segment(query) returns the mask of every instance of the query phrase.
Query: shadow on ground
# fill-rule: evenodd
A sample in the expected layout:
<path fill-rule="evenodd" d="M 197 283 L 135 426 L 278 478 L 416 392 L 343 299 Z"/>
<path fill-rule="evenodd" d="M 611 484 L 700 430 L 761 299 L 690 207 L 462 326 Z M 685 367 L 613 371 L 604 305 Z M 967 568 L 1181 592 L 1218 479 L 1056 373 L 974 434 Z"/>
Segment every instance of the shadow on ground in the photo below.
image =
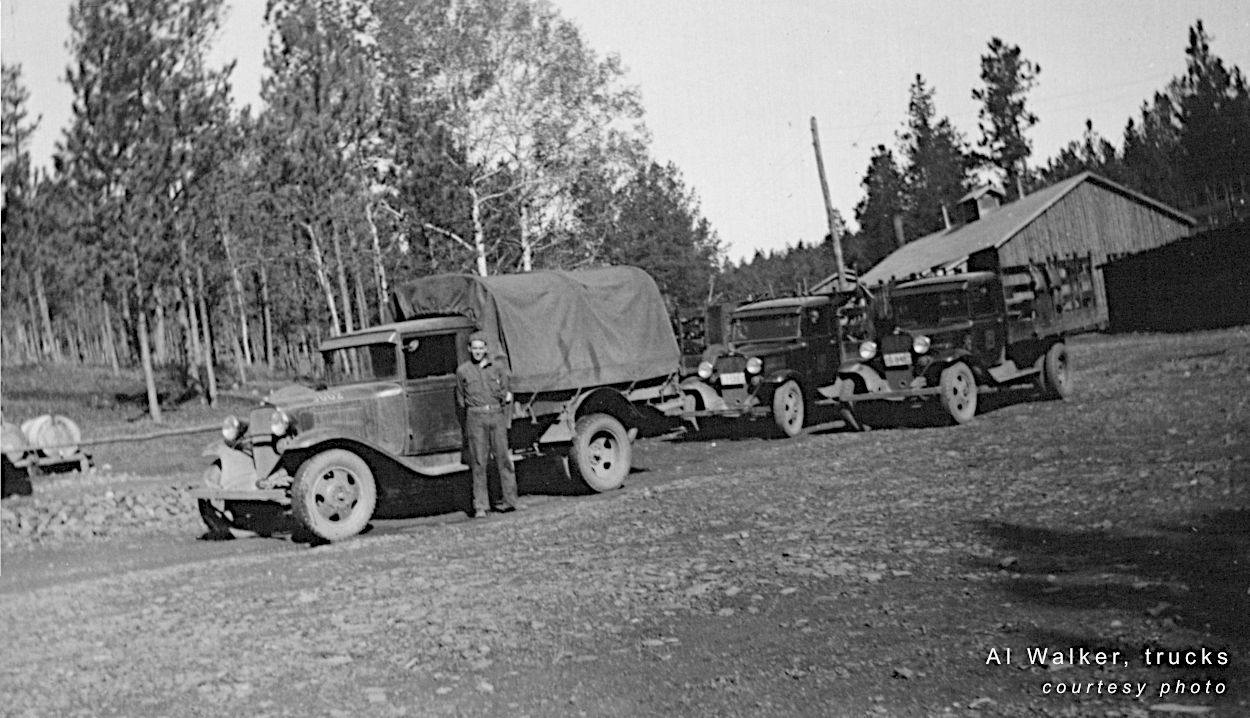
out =
<path fill-rule="evenodd" d="M 1225 507 L 1194 515 L 1191 521 L 1151 526 L 1142 530 L 1068 530 L 983 521 L 977 530 L 997 544 L 1000 556 L 1009 555 L 1008 565 L 985 566 L 1017 572 L 1018 578 L 1002 586 L 1020 601 L 1047 607 L 1077 611 L 1113 608 L 1127 615 L 1123 630 L 1143 620 L 1150 626 L 1151 635 L 1131 637 L 1136 642 L 1125 649 L 1138 656 L 1145 643 L 1162 649 L 1187 650 L 1195 647 L 1190 641 L 1172 646 L 1181 628 L 1209 637 L 1202 639 L 1208 648 L 1220 646 L 1233 649 L 1241 661 L 1250 649 L 1250 507 Z M 1064 647 L 1106 644 L 1106 637 L 1046 634 L 1045 630 L 1033 640 L 1050 641 Z"/>

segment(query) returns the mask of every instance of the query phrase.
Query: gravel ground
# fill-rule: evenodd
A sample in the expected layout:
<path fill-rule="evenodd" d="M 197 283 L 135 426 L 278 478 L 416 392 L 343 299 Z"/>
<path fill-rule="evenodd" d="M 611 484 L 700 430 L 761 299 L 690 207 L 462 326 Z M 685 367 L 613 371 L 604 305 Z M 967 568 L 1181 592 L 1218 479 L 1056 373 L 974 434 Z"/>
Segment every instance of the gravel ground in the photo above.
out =
<path fill-rule="evenodd" d="M 0 599 L 0 633 L 9 659 L 0 669 L 0 704 L 11 715 L 875 715 L 1250 715 L 1250 333 L 1243 329 L 1178 336 L 1091 337 L 1073 344 L 1078 393 L 1067 402 L 1036 402 L 1017 392 L 986 397 L 984 413 L 969 425 L 850 433 L 820 430 L 786 442 L 735 434 L 639 442 L 636 474 L 624 490 L 600 497 L 527 497 L 527 511 L 484 521 L 409 526 L 314 549 L 271 538 L 274 550 L 37 587 L 8 586 Z M 176 483 L 101 480 L 93 484 L 49 486 L 3 506 L 5 563 L 74 545 L 108 563 L 125 546 L 199 534 L 198 520 Z M 1120 651 L 1110 665 L 1029 664 L 1027 647 Z M 1146 666 L 1145 649 L 1200 661 L 1209 651 L 1211 665 Z"/>

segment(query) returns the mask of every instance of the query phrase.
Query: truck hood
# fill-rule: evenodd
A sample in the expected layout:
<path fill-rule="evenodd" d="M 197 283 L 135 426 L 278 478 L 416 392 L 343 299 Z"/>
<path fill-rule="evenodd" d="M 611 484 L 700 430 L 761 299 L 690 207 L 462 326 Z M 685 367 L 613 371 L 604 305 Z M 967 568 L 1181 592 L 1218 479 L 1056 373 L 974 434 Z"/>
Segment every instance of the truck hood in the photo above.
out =
<path fill-rule="evenodd" d="M 341 386 L 318 390 L 296 385 L 285 387 L 274 391 L 265 400 L 266 405 L 277 408 L 281 408 L 289 412 L 333 404 L 349 403 L 380 399 L 401 395 L 403 390 L 399 384 L 394 382 L 372 382 Z"/>
<path fill-rule="evenodd" d="M 969 329 L 973 326 L 972 320 L 967 319 L 932 326 L 916 327 L 898 327 L 897 332 L 914 336 L 922 334 L 931 338 L 949 333 L 965 331 Z"/>
<path fill-rule="evenodd" d="M 780 339 L 738 343 L 729 348 L 726 354 L 735 355 L 740 355 L 748 357 L 754 356 L 762 359 L 766 357 L 784 353 L 801 348 L 806 345 L 806 340 L 795 338 Z"/>

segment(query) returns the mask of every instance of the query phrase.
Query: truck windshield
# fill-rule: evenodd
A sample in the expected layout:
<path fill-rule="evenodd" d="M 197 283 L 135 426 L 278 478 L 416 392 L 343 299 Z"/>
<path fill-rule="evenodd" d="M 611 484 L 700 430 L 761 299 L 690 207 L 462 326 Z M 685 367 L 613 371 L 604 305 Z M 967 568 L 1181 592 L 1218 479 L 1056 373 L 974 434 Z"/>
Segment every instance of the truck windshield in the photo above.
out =
<path fill-rule="evenodd" d="M 324 352 L 327 383 L 332 386 L 337 385 L 382 380 L 391 380 L 397 378 L 398 373 L 396 345 L 392 343 L 382 342 Z"/>
<path fill-rule="evenodd" d="M 736 342 L 775 339 L 798 337 L 800 315 L 792 313 L 787 314 L 741 317 L 733 320 L 731 328 L 731 339 Z"/>
<path fill-rule="evenodd" d="M 942 291 L 898 296 L 892 299 L 890 303 L 897 325 L 901 327 L 930 327 L 957 321 L 966 320 L 968 315 L 967 293 L 961 290 Z"/>

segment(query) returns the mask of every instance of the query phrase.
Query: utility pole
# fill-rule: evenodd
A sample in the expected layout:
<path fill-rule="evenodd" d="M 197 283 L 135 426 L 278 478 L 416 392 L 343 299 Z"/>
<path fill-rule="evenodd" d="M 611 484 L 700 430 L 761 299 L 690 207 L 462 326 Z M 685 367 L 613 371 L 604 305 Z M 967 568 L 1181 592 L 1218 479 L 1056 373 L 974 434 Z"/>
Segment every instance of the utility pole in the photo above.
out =
<path fill-rule="evenodd" d="M 825 207 L 827 223 L 832 244 L 833 244 L 837 268 L 838 292 L 847 290 L 840 231 L 838 224 L 835 220 L 834 210 L 831 203 L 819 138 L 816 118 L 813 116 L 810 121 L 816 160 Z"/>

